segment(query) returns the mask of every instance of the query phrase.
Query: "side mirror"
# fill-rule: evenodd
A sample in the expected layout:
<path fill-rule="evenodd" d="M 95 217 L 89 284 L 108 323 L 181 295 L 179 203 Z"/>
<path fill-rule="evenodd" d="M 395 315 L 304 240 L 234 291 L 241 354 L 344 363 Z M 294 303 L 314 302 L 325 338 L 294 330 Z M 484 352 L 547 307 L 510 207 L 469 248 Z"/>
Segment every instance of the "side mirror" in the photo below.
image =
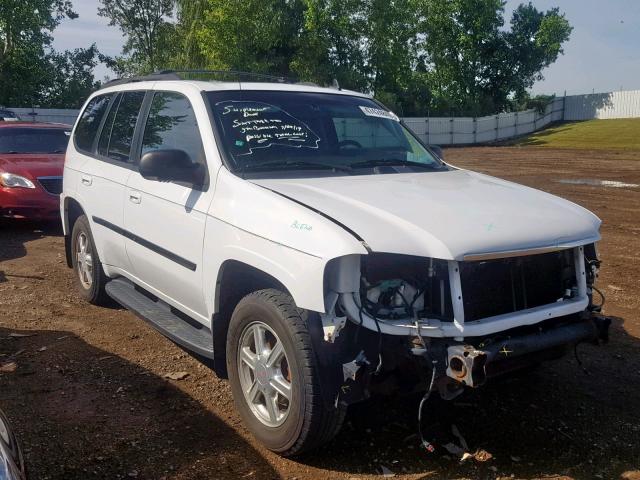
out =
<path fill-rule="evenodd" d="M 204 182 L 204 172 L 201 165 L 193 163 L 188 155 L 185 151 L 176 149 L 162 149 L 148 152 L 144 154 L 140 160 L 139 167 L 139 171 L 143 178 L 150 180 L 161 181 L 170 181 L 183 182 L 195 185 L 202 185 Z"/>
<path fill-rule="evenodd" d="M 429 145 L 428 148 L 442 160 L 444 160 L 444 154 L 443 150 L 440 146 L 436 145 Z"/>

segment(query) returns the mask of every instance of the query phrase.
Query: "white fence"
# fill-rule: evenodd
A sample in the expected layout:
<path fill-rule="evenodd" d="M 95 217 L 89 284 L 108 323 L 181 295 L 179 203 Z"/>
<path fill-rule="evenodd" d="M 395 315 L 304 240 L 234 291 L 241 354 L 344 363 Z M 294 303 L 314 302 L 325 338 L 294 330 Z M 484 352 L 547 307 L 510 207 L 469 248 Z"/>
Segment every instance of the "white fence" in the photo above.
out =
<path fill-rule="evenodd" d="M 558 97 L 551 101 L 542 114 L 532 110 L 479 117 L 438 117 L 404 118 L 405 122 L 425 143 L 439 145 L 454 145 L 488 143 L 524 135 L 540 129 L 552 122 L 562 121 L 640 117 L 640 90 Z M 73 124 L 79 112 L 79 110 L 27 108 L 11 108 L 21 120 Z M 356 125 L 345 126 L 341 127 L 353 129 Z"/>
<path fill-rule="evenodd" d="M 508 139 L 533 132 L 544 127 L 551 122 L 597 119 L 629 118 L 640 117 L 640 90 L 569 96 L 555 98 L 546 108 L 544 114 L 539 114 L 533 110 L 480 117 L 440 117 L 404 118 L 405 123 L 426 143 L 441 145 L 453 145 L 485 143 Z"/>
<path fill-rule="evenodd" d="M 622 91 L 570 96 L 566 97 L 564 112 L 564 120 L 612 119 L 615 118 L 627 118 L 640 117 L 640 90 L 633 90 L 631 91 Z"/>
<path fill-rule="evenodd" d="M 66 124 L 73 125 L 76 119 L 79 114 L 79 110 L 67 109 L 54 109 L 32 108 L 8 108 L 17 114 L 20 120 L 28 121 L 61 123 Z"/>
<path fill-rule="evenodd" d="M 485 143 L 511 138 L 530 133 L 543 127 L 552 122 L 563 120 L 563 98 L 556 98 L 547 105 L 545 112 L 541 114 L 533 110 L 478 117 L 440 117 L 404 118 L 405 124 L 426 143 L 440 145 L 451 145 Z"/>

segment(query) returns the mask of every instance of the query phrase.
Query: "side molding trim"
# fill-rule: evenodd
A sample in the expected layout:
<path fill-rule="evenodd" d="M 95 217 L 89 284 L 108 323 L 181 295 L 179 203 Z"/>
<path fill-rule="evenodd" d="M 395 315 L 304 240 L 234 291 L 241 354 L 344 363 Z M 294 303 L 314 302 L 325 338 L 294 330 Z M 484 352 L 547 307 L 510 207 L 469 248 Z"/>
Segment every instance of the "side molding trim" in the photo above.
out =
<path fill-rule="evenodd" d="M 174 253 L 169 251 L 164 248 L 112 223 L 99 217 L 92 216 L 92 220 L 97 224 L 109 229 L 131 240 L 156 253 L 192 271 L 196 271 L 197 265 L 194 263 Z"/>

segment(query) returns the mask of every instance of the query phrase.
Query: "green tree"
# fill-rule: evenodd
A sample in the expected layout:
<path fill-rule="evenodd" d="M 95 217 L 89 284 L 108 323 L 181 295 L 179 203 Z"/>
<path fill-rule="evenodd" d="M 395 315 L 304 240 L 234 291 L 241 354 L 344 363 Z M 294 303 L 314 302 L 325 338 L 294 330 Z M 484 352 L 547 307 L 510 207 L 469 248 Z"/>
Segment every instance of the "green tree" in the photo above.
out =
<path fill-rule="evenodd" d="M 292 62 L 292 69 L 305 80 L 317 82 L 321 84 L 331 84 L 334 79 L 342 86 L 354 89 L 364 90 L 368 88 L 368 70 L 366 66 L 366 53 L 361 43 L 366 27 L 367 18 L 363 13 L 365 9 L 363 0 L 305 0 L 304 23 L 301 39 L 302 48 L 298 51 Z"/>
<path fill-rule="evenodd" d="M 202 29 L 203 18 L 205 9 L 209 0 L 176 0 L 177 13 L 176 40 L 179 46 L 175 55 L 171 62 L 175 68 L 182 69 L 198 69 L 203 68 L 206 64 L 206 59 L 198 38 L 199 33 Z"/>
<path fill-rule="evenodd" d="M 541 71 L 555 61 L 562 52 L 561 45 L 568 40 L 572 28 L 557 8 L 544 12 L 539 11 L 530 4 L 518 6 L 514 12 L 509 30 L 504 29 L 504 2 L 500 0 L 421 0 L 421 50 L 428 73 L 428 85 L 433 94 L 432 111 L 437 112 L 478 115 L 498 112 L 509 108 L 511 98 L 523 95 L 542 75 Z"/>
<path fill-rule="evenodd" d="M 551 9 L 546 12 L 540 12 L 529 2 L 527 5 L 522 4 L 514 11 L 511 23 L 511 31 L 504 33 L 505 40 L 508 45 L 510 56 L 509 62 L 512 67 L 512 79 L 511 90 L 518 96 L 524 95 L 527 88 L 533 87 L 534 82 L 543 78 L 541 71 L 556 61 L 559 55 L 563 53 L 562 45 L 569 39 L 572 29 L 565 17 L 560 13 L 558 8 Z"/>
<path fill-rule="evenodd" d="M 418 57 L 418 17 L 416 13 L 417 0 L 306 0 L 307 8 L 305 12 L 305 31 L 302 36 L 303 44 L 298 58 L 294 60 L 294 70 L 304 78 L 326 84 L 335 78 L 343 87 L 374 92 L 377 98 L 404 115 L 415 113 L 428 97 Z"/>
<path fill-rule="evenodd" d="M 108 66 L 121 75 L 148 73 L 165 68 L 175 54 L 175 25 L 170 21 L 174 13 L 174 0 L 101 0 L 102 5 L 98 10 L 98 14 L 109 19 L 109 24 L 118 27 L 126 37 L 122 56 L 104 59 Z"/>
<path fill-rule="evenodd" d="M 203 66 L 214 69 L 232 69 L 263 73 L 291 75 L 291 62 L 300 49 L 300 34 L 302 30 L 304 18 L 304 3 L 300 0 L 209 0 L 204 7 L 201 20 L 198 24 L 196 35 L 205 62 Z"/>
<path fill-rule="evenodd" d="M 47 69 L 46 86 L 42 93 L 42 97 L 39 103 L 42 107 L 59 108 L 80 108 L 88 96 L 101 85 L 94 79 L 93 70 L 99 62 L 99 53 L 96 45 L 92 44 L 88 49 L 80 48 L 61 53 L 53 52 L 48 55 L 49 68 Z"/>
<path fill-rule="evenodd" d="M 194 68 L 235 69 L 298 77 L 303 80 L 330 85 L 335 78 L 342 87 L 370 92 L 402 115 L 447 114 L 481 115 L 510 109 L 542 75 L 542 70 L 556 60 L 571 32 L 571 26 L 557 8 L 542 13 L 529 4 L 519 6 L 514 12 L 509 28 L 505 28 L 504 0 L 193 0 L 177 0 L 180 38 L 183 52 L 173 64 Z"/>
<path fill-rule="evenodd" d="M 46 81 L 50 65 L 47 53 L 52 41 L 51 33 L 63 18 L 76 18 L 77 14 L 73 11 L 70 0 L 1 0 L 0 5 L 0 104 L 16 106 L 27 105 L 39 102 L 42 92 L 46 87 Z"/>

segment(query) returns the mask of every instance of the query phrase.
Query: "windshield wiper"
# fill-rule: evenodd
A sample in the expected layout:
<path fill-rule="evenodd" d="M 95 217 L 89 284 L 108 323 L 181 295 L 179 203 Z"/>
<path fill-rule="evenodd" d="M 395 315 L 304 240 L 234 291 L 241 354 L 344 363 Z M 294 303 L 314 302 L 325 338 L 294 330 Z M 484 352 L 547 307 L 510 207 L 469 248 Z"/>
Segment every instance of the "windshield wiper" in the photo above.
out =
<path fill-rule="evenodd" d="M 269 162 L 250 164 L 245 165 L 239 168 L 240 172 L 244 173 L 252 171 L 270 170 L 271 169 L 276 170 L 293 169 L 291 170 L 308 169 L 316 169 L 331 170 L 351 173 L 351 168 L 347 166 L 322 163 L 291 160 L 285 161 L 279 160 Z"/>
<path fill-rule="evenodd" d="M 382 159 L 375 159 L 357 162 L 350 164 L 350 168 L 364 168 L 380 166 L 405 166 L 421 168 L 432 170 L 437 170 L 442 168 L 442 165 L 434 165 L 418 162 L 400 159 L 396 159 L 390 158 L 386 159 L 384 158 Z"/>

